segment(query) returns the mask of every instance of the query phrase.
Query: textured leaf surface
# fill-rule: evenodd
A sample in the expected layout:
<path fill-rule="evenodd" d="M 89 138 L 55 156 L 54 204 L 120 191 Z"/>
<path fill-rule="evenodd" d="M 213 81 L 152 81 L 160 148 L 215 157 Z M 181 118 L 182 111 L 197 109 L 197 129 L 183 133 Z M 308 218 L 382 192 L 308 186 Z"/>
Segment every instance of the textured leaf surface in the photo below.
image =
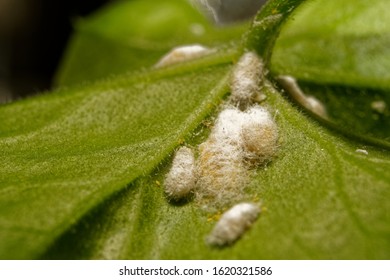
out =
<path fill-rule="evenodd" d="M 214 55 L 172 68 L 137 73 L 71 89 L 0 107 L 0 143 L 2 151 L 0 169 L 0 258 L 140 259 L 355 259 L 388 259 L 390 250 L 390 179 L 388 172 L 390 165 L 390 152 L 374 146 L 362 145 L 327 128 L 307 115 L 270 87 L 266 90 L 268 97 L 265 104 L 275 115 L 280 135 L 278 155 L 268 167 L 257 169 L 246 191 L 252 201 L 262 201 L 264 210 L 256 223 L 234 246 L 221 249 L 208 247 L 203 240 L 214 225 L 217 218 L 204 212 L 193 202 L 181 205 L 168 203 L 162 189 L 164 175 L 169 167 L 171 150 L 184 141 L 193 146 L 203 140 L 209 128 L 199 125 L 228 91 L 226 86 L 231 62 L 237 59 L 237 52 L 221 49 Z M 124 9 L 112 8 L 95 18 L 105 18 L 108 14 L 117 15 L 115 29 L 97 25 L 112 46 L 119 45 L 118 38 L 124 35 L 120 22 L 126 22 Z M 73 69 L 68 77 L 61 80 L 63 84 L 95 79 L 78 62 L 70 62 Z M 112 53 L 91 54 L 91 62 L 99 58 L 108 61 Z M 101 76 L 113 74 L 108 64 L 95 72 Z M 354 152 L 359 148 L 368 150 L 368 155 Z M 131 60 L 124 60 L 123 65 L 131 68 Z M 144 56 L 146 67 L 152 61 Z M 72 61 L 72 48 L 67 58 Z M 339 7 L 350 0 L 342 0 Z"/>
<path fill-rule="evenodd" d="M 2 107 L 0 111 L 1 119 L 6 121 L 1 124 L 2 136 L 0 140 L 1 152 L 0 175 L 0 212 L 1 258 L 28 258 L 36 256 L 65 229 L 106 197 L 141 175 L 147 174 L 179 144 L 191 130 L 195 128 L 226 90 L 217 80 L 223 81 L 228 66 L 222 65 L 197 70 L 192 67 L 190 72 L 181 70 L 182 73 L 171 74 L 156 72 L 125 77 L 87 88 L 68 89 L 53 95 L 45 95 L 30 101 L 17 103 Z M 18 115 L 18 111 L 25 111 L 29 106 L 34 113 L 47 118 L 38 122 L 33 118 L 26 120 L 24 114 Z M 71 98 L 72 102 L 65 102 L 64 98 Z M 15 130 L 14 122 L 20 124 Z"/>
<path fill-rule="evenodd" d="M 297 79 L 318 83 L 318 82 L 372 88 L 390 89 L 390 74 L 388 70 L 390 66 L 390 22 L 388 18 L 388 1 L 384 0 L 366 1 L 362 0 L 324 1 L 310 1 L 310 2 L 302 6 L 294 18 L 283 31 L 275 48 L 272 68 L 274 73 L 294 75 Z"/>
<path fill-rule="evenodd" d="M 248 23 L 244 23 L 237 26 L 235 25 L 225 29 L 213 26 L 196 10 L 186 1 L 168 0 L 156 1 L 132 0 L 114 4 L 85 20 L 78 21 L 75 26 L 77 31 L 73 37 L 64 60 L 62 68 L 57 77 L 57 83 L 66 85 L 78 83 L 87 80 L 92 80 L 143 68 L 148 68 L 156 63 L 160 57 L 178 45 L 202 44 L 208 47 L 218 47 L 222 44 L 227 44 L 233 41 L 239 41 L 242 34 L 248 27 Z M 232 44 L 226 48 L 234 48 Z"/>
<path fill-rule="evenodd" d="M 332 1 L 310 1 L 302 6 L 283 31 L 275 47 L 272 63 L 272 71 L 274 75 L 292 75 L 301 82 L 304 92 L 314 96 L 324 104 L 327 108 L 329 120 L 337 125 L 341 131 L 356 135 L 389 147 L 390 143 L 390 117 L 389 100 L 390 78 L 388 70 L 390 65 L 389 38 L 390 23 L 386 7 L 389 3 L 385 0 L 367 1 L 342 0 L 342 2 Z M 378 102 L 384 105 L 383 109 L 376 110 L 374 105 Z"/>
<path fill-rule="evenodd" d="M 281 148 L 277 159 L 265 169 L 258 169 L 247 191 L 254 201 L 260 199 L 266 209 L 248 233 L 236 244 L 229 248 L 219 249 L 207 247 L 204 240 L 216 221 L 192 203 L 181 206 L 169 204 L 157 182 L 162 182 L 167 167 L 158 170 L 149 177 L 138 181 L 69 231 L 45 257 L 46 258 L 141 259 L 323 259 L 344 259 L 389 258 L 388 249 L 390 245 L 389 208 L 387 201 L 390 196 L 389 182 L 390 178 L 386 172 L 390 167 L 389 153 L 372 147 L 366 147 L 369 153 L 368 157 L 354 152 L 361 145 L 333 135 L 314 121 L 303 115 L 276 92 L 269 94 L 268 104 L 280 112 L 277 119 L 281 135 Z M 70 249 L 68 243 L 73 245 Z"/>

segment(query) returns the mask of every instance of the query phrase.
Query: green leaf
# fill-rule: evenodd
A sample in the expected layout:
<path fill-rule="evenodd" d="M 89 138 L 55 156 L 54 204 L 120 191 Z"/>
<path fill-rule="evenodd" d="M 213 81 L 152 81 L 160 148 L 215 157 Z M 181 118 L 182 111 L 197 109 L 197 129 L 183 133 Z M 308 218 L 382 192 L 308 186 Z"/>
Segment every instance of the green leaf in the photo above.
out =
<path fill-rule="evenodd" d="M 385 259 L 389 257 L 388 249 L 390 245 L 389 208 L 387 201 L 390 195 L 389 183 L 390 177 L 386 172 L 390 167 L 390 153 L 373 147 L 365 147 L 369 153 L 368 157 L 355 152 L 356 148 L 361 148 L 360 144 L 332 134 L 316 122 L 305 116 L 276 92 L 269 92 L 268 104 L 279 111 L 277 121 L 281 135 L 279 156 L 267 169 L 258 169 L 247 191 L 254 199 L 258 196 L 267 209 L 244 237 L 232 247 L 221 249 L 207 247 L 204 241 L 216 220 L 208 220 L 209 216 L 192 203 L 177 205 L 169 204 L 164 196 L 163 191 L 156 182 L 161 182 L 169 164 L 160 168 L 147 177 L 140 180 L 102 206 L 67 233 L 48 253 L 45 258 L 65 259 L 69 258 L 102 259 Z"/>
<path fill-rule="evenodd" d="M 362 0 L 357 1 L 343 0 L 342 2 L 330 1 L 312 1 L 301 7 L 293 20 L 289 22 L 283 30 L 276 44 L 272 61 L 271 69 L 274 76 L 281 75 L 291 75 L 300 81 L 302 88 L 306 93 L 314 96 L 327 107 L 329 121 L 335 124 L 341 131 L 390 148 L 390 114 L 389 105 L 390 75 L 388 71 L 390 64 L 390 52 L 388 47 L 390 42 L 390 23 L 387 10 L 388 1 L 378 0 L 369 2 Z M 379 101 L 384 109 L 377 110 L 374 105 Z"/>
<path fill-rule="evenodd" d="M 265 90 L 268 97 L 265 104 L 274 112 L 280 135 L 278 156 L 267 166 L 256 169 L 246 191 L 250 200 L 262 200 L 263 212 L 250 230 L 234 246 L 223 248 L 211 248 L 203 241 L 215 223 L 215 217 L 211 217 L 191 201 L 182 205 L 169 203 L 162 191 L 164 176 L 170 165 L 170 152 L 184 141 L 195 148 L 207 135 L 208 129 L 201 123 L 210 114 L 214 117 L 227 91 L 231 62 L 237 60 L 240 47 L 255 48 L 267 62 L 270 58 L 274 41 L 283 22 L 299 1 L 270 1 L 255 20 L 253 26 L 243 39 L 243 46 L 234 47 L 232 51 L 225 48 L 219 49 L 215 54 L 173 67 L 159 70 L 144 70 L 93 84 L 66 89 L 32 99 L 0 107 L 0 147 L 2 151 L 0 167 L 0 258 L 141 259 L 388 259 L 390 250 L 390 219 L 389 214 L 390 178 L 387 172 L 390 166 L 389 150 L 363 144 L 328 128 L 302 112 L 267 81 Z M 83 69 L 82 60 L 73 61 L 68 77 L 62 80 L 63 84 L 97 78 Z M 114 73 L 108 62 L 113 53 L 101 52 L 91 55 L 91 62 L 100 58 L 108 63 L 95 72 L 100 77 Z M 123 17 L 118 14 L 116 26 L 105 33 L 112 46 L 119 45 L 120 28 Z M 120 8 L 140 1 L 123 1 L 106 13 L 127 13 Z M 132 68 L 130 57 L 116 73 Z M 261 20 L 279 13 L 284 14 L 276 20 Z M 357 153 L 355 149 L 366 149 L 369 155 Z M 115 38 L 107 36 L 114 30 L 118 30 Z M 161 31 L 151 31 L 151 39 Z M 145 57 L 145 67 L 153 62 Z M 105 30 L 103 25 L 96 25 L 97 30 Z M 156 1 L 142 1 L 147 7 L 151 3 Z M 95 18 L 105 18 L 104 11 Z M 73 55 L 71 50 L 68 54 L 69 62 Z M 238 35 L 232 32 L 232 38 Z"/>
<path fill-rule="evenodd" d="M 162 160 L 194 129 L 226 92 L 225 84 L 228 65 L 224 64 L 207 67 L 202 63 L 200 68 L 193 65 L 167 71 L 157 71 L 114 79 L 85 88 L 67 89 L 51 95 L 44 95 L 32 100 L 11 104 L 1 108 L 0 115 L 2 120 L 10 120 L 1 123 L 2 136 L 0 140 L 1 158 L 0 175 L 0 214 L 1 258 L 35 258 L 60 234 L 89 210 L 139 176 L 147 174 Z M 23 114 L 17 115 L 27 109 L 46 117 L 37 123 L 32 117 L 27 122 Z M 65 103 L 64 95 L 73 101 Z M 55 118 L 49 117 L 55 109 Z M 15 129 L 15 122 L 20 125 Z M 191 87 L 186 86 L 193 83 Z"/>
<path fill-rule="evenodd" d="M 384 0 L 367 1 L 361 0 L 343 0 L 342 2 L 332 1 L 310 1 L 307 5 L 303 5 L 292 21 L 284 29 L 275 47 L 273 59 L 272 71 L 277 74 L 287 74 L 294 75 L 297 79 L 318 83 L 318 82 L 380 89 L 390 89 L 390 74 L 388 70 L 390 66 L 390 51 L 388 47 L 390 42 L 390 24 L 387 11 L 388 1 Z"/>
<path fill-rule="evenodd" d="M 60 71 L 57 76 L 57 83 L 69 85 L 89 80 L 94 80 L 116 74 L 120 74 L 143 68 L 143 69 L 153 66 L 166 52 L 179 45 L 202 44 L 209 47 L 219 47 L 225 43 L 230 48 L 234 48 L 233 42 L 239 41 L 242 34 L 248 27 L 248 23 L 244 23 L 223 29 L 210 24 L 205 18 L 186 1 L 171 0 L 155 1 L 134 0 L 115 3 L 87 19 L 77 21 L 75 25 L 76 32 L 72 39 Z"/>

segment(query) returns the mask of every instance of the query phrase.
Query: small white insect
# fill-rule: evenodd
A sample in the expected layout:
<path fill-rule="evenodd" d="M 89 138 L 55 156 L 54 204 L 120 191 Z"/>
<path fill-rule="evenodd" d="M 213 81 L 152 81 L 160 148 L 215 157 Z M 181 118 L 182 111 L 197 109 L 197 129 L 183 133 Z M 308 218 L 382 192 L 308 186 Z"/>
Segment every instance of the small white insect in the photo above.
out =
<path fill-rule="evenodd" d="M 171 51 L 164 56 L 156 63 L 154 67 L 157 68 L 165 67 L 171 65 L 182 62 L 194 59 L 210 53 L 210 49 L 198 44 L 193 44 L 195 45 L 182 46 L 173 48 Z"/>
<path fill-rule="evenodd" d="M 298 102 L 306 108 L 311 111 L 315 114 L 325 119 L 329 118 L 328 117 L 326 109 L 323 103 L 316 98 L 312 96 L 308 96 L 304 94 L 297 83 L 296 79 L 290 76 L 280 76 L 279 75 L 278 80 L 285 90 Z"/>
<path fill-rule="evenodd" d="M 231 94 L 230 99 L 232 103 L 242 109 L 244 109 L 255 101 L 259 102 L 264 100 L 266 97 L 261 91 L 261 82 L 263 78 L 263 64 L 261 60 L 256 53 L 252 52 L 247 52 L 241 57 L 235 66 L 232 76 L 231 81 Z"/>
<path fill-rule="evenodd" d="M 249 179 L 249 170 L 251 166 L 256 166 L 271 160 L 277 149 L 278 132 L 276 124 L 268 111 L 260 106 L 256 105 L 251 107 L 246 111 L 242 111 L 234 107 L 229 107 L 222 111 L 219 115 L 208 139 L 199 146 L 199 156 L 197 162 L 197 166 L 199 178 L 197 183 L 198 191 L 196 196 L 197 200 L 209 206 L 222 207 L 241 200 L 243 196 L 243 191 L 247 184 Z"/>
<path fill-rule="evenodd" d="M 244 113 L 236 108 L 227 108 L 220 113 L 213 129 L 207 140 L 199 146 L 199 155 L 197 165 L 199 178 L 197 184 L 198 190 L 195 198 L 209 210 L 213 208 L 219 208 L 230 204 L 231 202 L 241 198 L 242 189 L 246 186 L 248 178 L 247 170 L 244 164 L 240 133 L 242 119 Z"/>
<path fill-rule="evenodd" d="M 244 156 L 247 161 L 254 166 L 262 164 L 270 161 L 276 152 L 278 147 L 278 129 L 276 124 L 270 113 L 263 107 L 255 106 L 246 111 L 246 117 L 247 121 L 242 124 L 241 135 L 245 154 Z"/>
<path fill-rule="evenodd" d="M 368 151 L 363 149 L 356 149 L 355 152 L 361 154 L 368 155 Z"/>
<path fill-rule="evenodd" d="M 223 214 L 222 216 L 215 226 L 210 235 L 206 238 L 206 242 L 211 245 L 222 246 L 230 245 L 240 238 L 249 227 L 254 223 L 258 216 L 261 210 L 258 205 L 251 203 L 241 203 L 236 205 Z"/>
<path fill-rule="evenodd" d="M 186 147 L 181 147 L 175 154 L 171 168 L 165 179 L 165 192 L 170 199 L 177 201 L 185 198 L 193 192 L 196 182 L 196 171 L 194 153 L 190 148 Z"/>

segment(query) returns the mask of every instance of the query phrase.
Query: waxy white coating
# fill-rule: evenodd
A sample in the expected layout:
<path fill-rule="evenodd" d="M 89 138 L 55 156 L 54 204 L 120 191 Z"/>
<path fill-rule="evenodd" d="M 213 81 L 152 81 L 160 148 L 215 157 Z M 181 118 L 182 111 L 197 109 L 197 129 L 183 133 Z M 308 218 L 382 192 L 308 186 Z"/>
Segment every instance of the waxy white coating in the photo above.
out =
<path fill-rule="evenodd" d="M 265 95 L 261 91 L 261 82 L 263 78 L 263 64 L 261 60 L 255 52 L 248 52 L 241 56 L 241 57 L 235 66 L 233 70 L 231 81 L 231 93 L 230 100 L 233 104 L 241 109 L 245 109 L 252 104 L 257 101 L 257 102 L 261 101 L 265 99 Z"/>
<path fill-rule="evenodd" d="M 233 243 L 239 239 L 245 232 L 255 221 L 261 211 L 258 205 L 251 203 L 241 203 L 236 205 L 224 213 L 221 217 L 208 237 L 207 236 L 206 242 L 211 245 L 222 246 L 229 245 Z"/>
<path fill-rule="evenodd" d="M 176 153 L 173 160 L 172 165 L 170 170 L 166 176 L 165 181 L 165 192 L 169 198 L 175 200 L 179 200 L 185 198 L 193 192 L 195 186 L 196 180 L 196 171 L 194 154 L 192 150 L 187 147 L 181 147 Z"/>
<path fill-rule="evenodd" d="M 210 52 L 210 49 L 198 44 L 193 45 L 181 46 L 173 48 L 173 49 L 159 60 L 155 65 L 156 68 L 159 68 L 168 66 L 200 57 Z"/>

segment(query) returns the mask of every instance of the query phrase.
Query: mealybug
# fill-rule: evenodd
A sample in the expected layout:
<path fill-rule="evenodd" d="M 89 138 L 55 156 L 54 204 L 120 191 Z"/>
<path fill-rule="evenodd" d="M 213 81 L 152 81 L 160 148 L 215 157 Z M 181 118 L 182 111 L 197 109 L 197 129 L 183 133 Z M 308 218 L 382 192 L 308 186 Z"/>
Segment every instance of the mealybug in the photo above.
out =
<path fill-rule="evenodd" d="M 363 149 L 356 149 L 355 152 L 358 153 L 366 155 L 368 155 L 368 151 Z"/>
<path fill-rule="evenodd" d="M 169 198 L 177 201 L 185 198 L 192 193 L 195 186 L 196 180 L 196 175 L 195 160 L 193 152 L 190 148 L 186 147 L 181 147 L 176 153 L 174 157 L 172 165 L 170 170 L 166 176 L 165 181 L 165 192 Z"/>
<path fill-rule="evenodd" d="M 209 236 L 207 237 L 206 242 L 211 245 L 222 246 L 229 245 L 233 243 L 241 237 L 244 233 L 254 222 L 257 218 L 260 212 L 260 208 L 256 204 L 250 203 L 241 203 L 236 205 L 223 214 L 220 219 L 217 223 Z"/>
<path fill-rule="evenodd" d="M 233 104 L 237 106 L 241 109 L 244 109 L 251 104 L 256 101 L 261 101 L 265 99 L 265 95 L 261 91 L 261 87 L 260 85 L 263 77 L 263 65 L 261 60 L 256 53 L 252 52 L 247 52 L 241 57 L 235 66 L 232 76 L 231 81 L 231 94 L 230 99 Z"/>
<path fill-rule="evenodd" d="M 212 19 L 217 23 L 222 25 L 225 24 L 229 24 L 247 19 L 255 15 L 260 8 L 267 0 L 242 0 L 238 1 L 236 0 L 190 0 L 193 4 L 197 6 L 203 13 Z"/>
<path fill-rule="evenodd" d="M 204 55 L 209 53 L 210 51 L 209 49 L 201 45 L 195 44 L 196 45 L 181 46 L 173 49 L 167 54 L 160 59 L 155 65 L 156 68 L 164 67 L 167 66 L 193 59 Z"/>
<path fill-rule="evenodd" d="M 243 146 L 245 153 L 244 157 L 250 164 L 257 165 L 265 163 L 271 160 L 277 149 L 278 133 L 277 126 L 269 112 L 264 108 L 259 106 L 255 106 L 246 111 L 246 117 L 247 121 L 242 123 L 241 135 Z"/>
<path fill-rule="evenodd" d="M 312 96 L 308 96 L 303 93 L 296 80 L 296 79 L 290 76 L 278 76 L 278 80 L 281 85 L 294 99 L 306 108 L 315 114 L 325 119 L 329 118 L 328 117 L 326 109 L 323 103 L 316 98 Z"/>
<path fill-rule="evenodd" d="M 213 207 L 217 208 L 222 207 L 240 198 L 243 189 L 246 185 L 248 178 L 247 170 L 244 164 L 240 133 L 242 117 L 244 113 L 235 108 L 229 108 L 222 111 L 217 118 L 216 123 L 208 139 L 199 146 L 199 155 L 197 165 L 199 178 L 197 183 L 198 187 L 198 191 L 196 195 L 197 200 L 209 207 Z"/>
<path fill-rule="evenodd" d="M 198 189 L 197 198 L 204 203 L 218 207 L 223 206 L 242 199 L 244 189 L 249 179 L 249 167 L 262 164 L 271 160 L 277 149 L 278 132 L 276 124 L 268 111 L 264 108 L 257 105 L 251 107 L 245 111 L 241 111 L 234 107 L 227 108 L 220 113 L 217 119 L 214 127 L 208 139 L 199 146 L 199 157 L 197 162 L 198 174 Z"/>

